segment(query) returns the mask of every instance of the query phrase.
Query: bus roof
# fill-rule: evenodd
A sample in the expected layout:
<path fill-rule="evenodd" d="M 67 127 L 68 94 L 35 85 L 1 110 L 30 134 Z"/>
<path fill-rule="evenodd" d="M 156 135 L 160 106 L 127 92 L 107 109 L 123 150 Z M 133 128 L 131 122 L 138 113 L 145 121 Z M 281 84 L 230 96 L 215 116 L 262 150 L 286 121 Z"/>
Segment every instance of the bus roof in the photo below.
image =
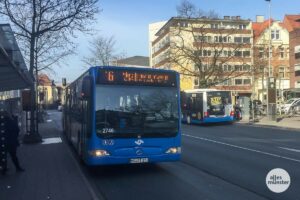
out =
<path fill-rule="evenodd" d="M 159 69 L 147 67 L 139 67 L 123 66 L 94 66 L 89 68 L 91 69 L 95 69 L 95 70 L 100 68 L 101 69 L 108 69 L 112 68 L 114 69 L 118 69 L 123 70 L 121 69 L 134 70 L 147 70 L 152 71 L 165 72 L 169 72 L 178 74 L 178 72 L 174 70 L 164 69 Z"/>
<path fill-rule="evenodd" d="M 189 93 L 196 93 L 205 92 L 214 91 L 218 91 L 215 89 L 191 89 L 189 90 L 184 90 L 184 92 Z"/>
<path fill-rule="evenodd" d="M 161 72 L 166 72 L 180 74 L 177 71 L 173 70 L 163 69 L 159 69 L 144 67 L 138 67 L 120 66 L 91 66 L 83 73 L 73 81 L 65 86 L 68 87 L 72 85 L 79 79 L 84 75 L 93 71 L 96 71 L 98 69 L 118 69 L 123 70 L 121 69 L 134 70 L 145 70 Z"/>
<path fill-rule="evenodd" d="M 211 89 L 191 89 L 189 90 L 184 90 L 184 92 L 189 93 L 198 93 L 207 92 L 218 91 L 231 92 L 227 90 L 223 90 Z"/>

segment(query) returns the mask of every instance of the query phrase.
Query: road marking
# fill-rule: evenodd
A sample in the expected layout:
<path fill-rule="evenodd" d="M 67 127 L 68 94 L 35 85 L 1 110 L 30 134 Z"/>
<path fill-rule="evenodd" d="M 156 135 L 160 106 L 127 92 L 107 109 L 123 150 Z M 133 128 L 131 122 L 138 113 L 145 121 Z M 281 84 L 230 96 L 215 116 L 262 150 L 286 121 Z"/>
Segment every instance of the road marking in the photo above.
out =
<path fill-rule="evenodd" d="M 279 147 L 279 148 L 291 151 L 298 152 L 299 154 L 300 150 L 296 149 L 283 147 Z"/>
<path fill-rule="evenodd" d="M 52 119 L 48 119 L 47 122 L 52 122 L 53 120 Z"/>
<path fill-rule="evenodd" d="M 199 137 L 186 134 L 181 134 L 184 136 L 197 139 L 205 141 L 208 141 L 213 143 L 220 144 L 236 148 L 245 150 L 254 152 L 262 154 L 267 155 L 274 157 L 280 158 L 296 162 L 300 163 L 300 160 L 299 160 L 292 158 L 287 157 L 274 154 L 258 150 L 248 148 L 239 146 L 226 143 L 214 140 L 213 140 L 206 138 Z"/>

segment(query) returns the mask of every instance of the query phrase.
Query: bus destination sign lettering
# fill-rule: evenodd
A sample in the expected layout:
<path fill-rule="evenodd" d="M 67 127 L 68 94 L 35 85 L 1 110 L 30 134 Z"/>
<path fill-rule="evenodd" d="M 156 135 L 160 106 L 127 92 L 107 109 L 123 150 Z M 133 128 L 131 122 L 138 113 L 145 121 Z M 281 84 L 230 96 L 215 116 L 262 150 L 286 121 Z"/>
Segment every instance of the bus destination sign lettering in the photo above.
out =
<path fill-rule="evenodd" d="M 154 71 L 136 70 L 127 70 L 113 69 L 109 70 L 105 69 L 99 69 L 97 83 L 100 84 L 116 84 L 135 85 L 156 86 L 168 86 L 175 87 L 176 85 L 176 76 L 174 72 L 158 72 Z"/>

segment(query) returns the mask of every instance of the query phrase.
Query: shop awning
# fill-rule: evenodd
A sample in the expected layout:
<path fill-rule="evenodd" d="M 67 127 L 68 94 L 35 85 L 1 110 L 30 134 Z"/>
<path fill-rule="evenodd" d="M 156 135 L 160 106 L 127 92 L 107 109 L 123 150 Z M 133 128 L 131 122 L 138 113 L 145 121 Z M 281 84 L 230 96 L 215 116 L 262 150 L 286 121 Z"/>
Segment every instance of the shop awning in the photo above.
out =
<path fill-rule="evenodd" d="M 33 82 L 33 78 L 30 76 L 22 55 L 18 46 L 15 38 L 11 28 L 9 24 L 0 24 L 0 92 L 5 91 L 21 89 L 28 88 Z"/>

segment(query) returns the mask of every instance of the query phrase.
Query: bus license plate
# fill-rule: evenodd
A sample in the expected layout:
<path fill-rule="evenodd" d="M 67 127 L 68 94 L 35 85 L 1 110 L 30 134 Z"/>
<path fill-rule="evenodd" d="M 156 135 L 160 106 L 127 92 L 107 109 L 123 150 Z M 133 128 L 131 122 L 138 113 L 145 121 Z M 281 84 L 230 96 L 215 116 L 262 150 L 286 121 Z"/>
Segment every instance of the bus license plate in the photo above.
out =
<path fill-rule="evenodd" d="M 132 158 L 131 160 L 130 158 L 130 163 L 148 163 L 149 161 L 149 159 L 147 158 Z"/>

